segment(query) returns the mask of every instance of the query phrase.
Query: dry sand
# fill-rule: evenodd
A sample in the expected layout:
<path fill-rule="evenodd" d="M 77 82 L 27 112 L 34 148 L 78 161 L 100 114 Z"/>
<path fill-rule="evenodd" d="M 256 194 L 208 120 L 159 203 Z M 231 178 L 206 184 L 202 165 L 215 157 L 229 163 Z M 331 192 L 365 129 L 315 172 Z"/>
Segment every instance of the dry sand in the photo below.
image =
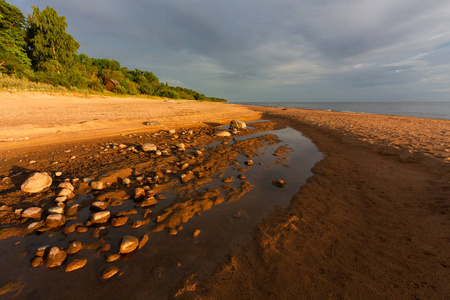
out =
<path fill-rule="evenodd" d="M 39 145 L 64 142 L 95 137 L 97 138 L 122 133 L 135 132 L 152 129 L 165 129 L 187 125 L 194 126 L 200 126 L 205 124 L 236 119 L 250 120 L 258 118 L 259 114 L 247 109 L 237 106 L 219 103 L 176 100 L 178 101 L 140 98 L 103 97 L 99 96 L 66 95 L 55 93 L 25 92 L 0 92 L 0 106 L 1 110 L 0 127 L 0 148 L 14 148 L 31 145 Z"/>
<path fill-rule="evenodd" d="M 109 134 L 115 131 L 142 129 L 142 122 L 158 119 L 164 127 L 241 118 L 252 119 L 259 115 L 297 129 L 313 141 L 326 157 L 313 168 L 314 174 L 295 196 L 287 209 L 276 209 L 255 228 L 252 241 L 241 247 L 237 247 L 212 274 L 197 272 L 186 278 L 172 294 L 178 299 L 299 299 L 303 298 L 358 299 L 448 299 L 450 295 L 450 222 L 449 218 L 450 180 L 450 121 L 369 115 L 272 108 L 252 108 L 223 104 L 180 102 L 171 103 L 127 98 L 104 99 L 52 97 L 34 94 L 1 94 L 2 109 L 7 112 L 0 124 L 0 132 L 12 137 L 30 136 L 28 141 L 43 142 L 56 141 L 58 128 L 67 134 L 81 129 L 83 138 L 94 138 L 98 131 Z M 10 282 L 5 288 L 20 290 L 17 282 Z M 162 107 L 171 105 L 169 110 L 155 110 L 153 103 Z M 29 110 L 30 99 L 42 99 Z M 63 100 L 65 109 L 71 107 L 64 115 L 59 114 Z M 55 135 L 55 139 L 43 138 L 50 134 Z M 150 105 L 146 108 L 141 107 L 144 101 Z M 44 103 L 49 106 L 48 110 L 42 109 Z M 32 114 L 34 123 L 27 121 Z M 176 121 L 174 115 L 183 115 Z M 5 142 L 5 148 L 12 142 Z"/>

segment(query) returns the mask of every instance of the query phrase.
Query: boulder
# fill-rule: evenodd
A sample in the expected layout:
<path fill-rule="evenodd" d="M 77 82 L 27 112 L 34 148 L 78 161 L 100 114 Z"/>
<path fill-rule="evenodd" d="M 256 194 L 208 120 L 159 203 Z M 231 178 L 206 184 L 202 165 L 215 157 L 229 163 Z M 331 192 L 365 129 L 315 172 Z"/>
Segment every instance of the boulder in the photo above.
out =
<path fill-rule="evenodd" d="M 122 254 L 129 253 L 133 251 L 139 246 L 139 239 L 133 236 L 125 235 L 127 236 L 123 236 L 120 246 L 120 248 L 119 253 Z"/>
<path fill-rule="evenodd" d="M 46 266 L 50 268 L 54 267 L 58 267 L 62 265 L 67 256 L 67 255 L 66 251 L 59 249 L 61 248 L 55 247 L 51 247 L 46 257 L 45 262 Z"/>
<path fill-rule="evenodd" d="M 33 174 L 29 177 L 26 180 L 21 186 L 21 190 L 24 192 L 31 193 L 37 193 L 48 187 L 52 184 L 52 178 L 48 175 L 45 173 L 40 173 L 38 172 Z"/>
<path fill-rule="evenodd" d="M 42 208 L 38 207 L 31 207 L 26 209 L 22 212 L 21 216 L 24 218 L 40 219 L 42 212 Z"/>
<path fill-rule="evenodd" d="M 245 122 L 238 120 L 232 120 L 230 123 L 230 129 L 245 129 L 247 127 Z"/>

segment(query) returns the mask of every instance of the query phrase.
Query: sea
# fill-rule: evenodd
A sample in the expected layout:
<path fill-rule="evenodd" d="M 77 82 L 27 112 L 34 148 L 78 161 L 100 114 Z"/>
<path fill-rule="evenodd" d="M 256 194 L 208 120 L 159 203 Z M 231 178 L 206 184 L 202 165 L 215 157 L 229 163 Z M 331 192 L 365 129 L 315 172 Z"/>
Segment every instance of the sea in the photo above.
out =
<path fill-rule="evenodd" d="M 439 119 L 450 120 L 450 102 L 237 102 L 237 104 L 256 106 L 264 106 L 286 108 L 295 108 L 316 110 L 344 112 L 361 113 L 400 116 L 404 116 L 422 118 Z"/>

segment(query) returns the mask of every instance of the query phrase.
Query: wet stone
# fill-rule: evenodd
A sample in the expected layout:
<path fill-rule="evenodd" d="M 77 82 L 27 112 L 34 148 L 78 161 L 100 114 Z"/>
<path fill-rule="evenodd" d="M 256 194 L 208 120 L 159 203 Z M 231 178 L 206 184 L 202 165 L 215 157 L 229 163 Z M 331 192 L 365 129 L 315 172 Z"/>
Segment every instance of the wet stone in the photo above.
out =
<path fill-rule="evenodd" d="M 74 188 L 72 184 L 68 182 L 63 182 L 59 184 L 58 187 L 60 189 L 67 189 L 73 192 L 74 190 Z"/>
<path fill-rule="evenodd" d="M 201 231 L 197 229 L 197 231 L 196 229 L 193 233 L 193 237 L 197 237 L 200 233 Z"/>
<path fill-rule="evenodd" d="M 60 214 L 50 214 L 52 215 L 48 215 L 46 219 L 45 224 L 50 227 L 60 227 L 64 225 L 66 220 L 64 216 Z"/>
<path fill-rule="evenodd" d="M 63 250 L 62 250 L 57 247 L 52 247 L 49 251 L 46 258 L 46 263 L 45 261 L 46 266 L 50 268 L 54 267 L 58 267 L 62 265 L 67 256 L 67 253 Z"/>
<path fill-rule="evenodd" d="M 245 122 L 238 120 L 232 120 L 230 123 L 230 127 L 228 128 L 233 129 L 245 129 L 247 127 Z"/>
<path fill-rule="evenodd" d="M 147 243 L 149 239 L 148 234 L 145 234 L 142 238 L 140 242 L 139 241 L 138 249 L 140 249 Z"/>
<path fill-rule="evenodd" d="M 91 215 L 91 219 L 92 223 L 102 223 L 107 222 L 110 217 L 111 213 L 108 211 L 100 211 L 102 212 L 98 212 Z"/>
<path fill-rule="evenodd" d="M 37 257 L 35 257 L 32 261 L 31 263 L 32 267 L 37 267 L 43 264 L 43 258 L 39 256 Z"/>
<path fill-rule="evenodd" d="M 56 207 L 52 207 L 48 209 L 48 212 L 51 214 L 63 214 L 64 212 L 64 208 L 58 206 Z"/>
<path fill-rule="evenodd" d="M 68 206 L 66 209 L 65 215 L 66 214 L 68 216 L 72 216 L 78 213 L 78 209 L 80 205 L 78 204 L 73 204 L 75 205 Z"/>
<path fill-rule="evenodd" d="M 46 246 L 42 246 L 37 249 L 34 254 L 36 254 L 34 255 L 40 257 L 44 256 L 45 250 L 49 247 L 51 246 L 48 245 L 44 245 Z"/>
<path fill-rule="evenodd" d="M 108 204 L 109 203 L 100 201 L 96 201 L 91 204 L 91 209 L 94 210 L 98 211 L 105 210 L 108 208 Z"/>
<path fill-rule="evenodd" d="M 66 250 L 67 253 L 72 255 L 77 253 L 82 249 L 83 245 L 81 242 L 77 241 L 73 241 Z"/>
<path fill-rule="evenodd" d="M 127 216 L 120 216 L 122 217 L 117 217 L 112 219 L 111 224 L 114 227 L 120 227 L 126 224 L 129 219 L 129 217 Z"/>
<path fill-rule="evenodd" d="M 189 173 L 184 174 L 183 173 L 180 177 L 182 183 L 185 183 L 193 179 L 194 177 L 194 173 L 191 171 L 187 172 Z"/>
<path fill-rule="evenodd" d="M 235 177 L 232 176 L 222 179 L 222 182 L 227 183 L 233 182 L 234 180 L 234 178 Z"/>
<path fill-rule="evenodd" d="M 215 135 L 215 136 L 222 137 L 227 137 L 231 136 L 231 133 L 227 131 L 219 131 L 221 132 L 217 132 Z"/>
<path fill-rule="evenodd" d="M 99 276 L 103 279 L 108 279 L 112 277 L 118 273 L 119 271 L 120 270 L 116 267 L 108 264 L 109 265 L 104 265 L 99 271 Z"/>
<path fill-rule="evenodd" d="M 154 205 L 158 204 L 157 203 L 157 200 L 153 197 L 148 197 L 150 198 L 145 198 L 143 202 L 139 205 L 142 207 L 148 207 Z"/>
<path fill-rule="evenodd" d="M 75 259 L 68 263 L 65 269 L 65 272 L 71 272 L 82 268 L 86 265 L 87 261 L 87 259 L 83 258 L 78 258 L 80 259 Z"/>
<path fill-rule="evenodd" d="M 110 206 L 113 207 L 121 206 L 123 203 L 123 201 L 121 200 L 115 200 L 111 202 Z"/>
<path fill-rule="evenodd" d="M 90 183 L 90 187 L 95 190 L 102 190 L 107 187 L 106 186 L 105 183 L 104 183 L 101 181 L 91 181 Z"/>
<path fill-rule="evenodd" d="M 274 180 L 271 182 L 273 185 L 278 187 L 281 188 L 287 185 L 287 182 L 284 181 L 280 179 L 276 180 Z"/>
<path fill-rule="evenodd" d="M 127 236 L 123 236 L 120 246 L 120 248 L 119 253 L 122 254 L 129 253 L 133 251 L 138 247 L 139 243 L 139 239 L 133 236 L 125 235 Z"/>
<path fill-rule="evenodd" d="M 248 160 L 244 163 L 248 166 L 251 166 L 255 163 L 251 160 Z"/>
<path fill-rule="evenodd" d="M 107 262 L 112 262 L 118 260 L 120 258 L 120 254 L 109 254 L 108 256 L 107 254 L 106 261 Z"/>

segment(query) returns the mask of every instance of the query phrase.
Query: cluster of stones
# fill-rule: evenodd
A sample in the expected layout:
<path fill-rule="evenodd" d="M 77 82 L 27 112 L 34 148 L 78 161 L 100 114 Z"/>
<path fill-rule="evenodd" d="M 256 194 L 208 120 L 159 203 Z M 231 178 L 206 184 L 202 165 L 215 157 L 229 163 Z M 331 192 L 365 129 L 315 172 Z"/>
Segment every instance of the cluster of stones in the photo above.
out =
<path fill-rule="evenodd" d="M 124 211 L 113 215 L 108 210 L 109 206 L 119 206 L 126 197 L 112 201 L 98 197 L 90 206 L 91 214 L 88 220 L 84 223 L 80 222 L 65 226 L 66 222 L 70 220 L 75 220 L 80 204 L 68 205 L 67 202 L 76 196 L 73 184 L 77 183 L 79 179 L 75 178 L 71 180 L 67 179 L 57 186 L 56 205 L 50 208 L 45 212 L 41 207 L 31 207 L 19 212 L 22 218 L 35 220 L 28 225 L 27 229 L 43 231 L 54 228 L 63 227 L 63 233 L 68 234 L 75 232 L 86 232 L 90 226 L 94 227 L 92 235 L 95 239 L 107 234 L 107 226 L 118 227 L 126 225 L 129 220 L 129 215 L 138 214 L 137 210 Z M 71 258 L 83 249 L 93 249 L 77 241 L 73 241 L 66 249 L 54 246 L 43 246 L 38 248 L 35 253 L 35 257 L 32 262 L 33 267 L 44 265 L 49 268 L 58 268 L 66 263 L 65 271 L 70 272 L 83 268 L 88 261 L 84 258 Z M 158 203 L 157 199 L 164 199 L 163 195 L 157 195 L 151 187 L 141 185 L 145 181 L 156 186 L 167 181 L 167 175 L 177 175 L 177 170 L 167 170 L 163 172 L 156 172 L 149 177 L 145 178 L 135 170 L 132 174 L 135 178 L 135 182 L 140 186 L 135 188 L 133 198 L 136 207 L 143 209 L 144 220 L 133 221 L 128 227 L 137 228 L 150 222 L 149 216 L 152 212 L 150 208 Z M 108 144 L 100 149 L 105 152 L 115 148 L 121 151 L 142 152 L 156 156 L 170 156 L 173 151 L 180 153 L 186 152 L 186 145 L 182 143 L 159 149 L 154 143 L 144 143 L 139 146 L 128 146 L 124 144 Z M 106 263 L 115 261 L 122 255 L 130 253 L 142 248 L 148 240 L 148 236 L 144 235 L 141 240 L 131 235 L 126 235 L 121 238 L 119 253 L 111 253 L 106 256 Z M 22 191 L 28 193 L 39 193 L 49 188 L 53 182 L 52 178 L 48 173 L 35 172 L 21 186 Z M 195 178 L 194 173 L 189 170 L 189 164 L 177 162 L 175 167 L 182 172 L 179 176 L 181 183 L 186 183 Z M 113 183 L 84 178 L 82 182 L 87 183 L 93 191 L 101 191 L 110 187 Z M 105 265 L 99 272 L 101 278 L 106 279 L 112 277 L 120 272 L 115 266 Z M 237 129 L 246 129 L 244 122 L 234 120 L 230 125 L 233 134 L 237 134 Z M 110 245 L 103 240 L 96 248 L 99 252 L 106 252 L 110 250 Z M 122 178 L 122 184 L 128 187 L 134 182 L 129 178 Z M 175 139 L 179 138 L 175 130 L 169 130 L 169 134 Z M 204 154 L 199 150 L 194 150 L 193 155 L 198 157 Z M 180 132 L 180 134 L 193 135 L 192 131 Z M 199 235 L 200 230 L 196 230 L 193 234 L 194 237 Z M 231 182 L 235 178 L 229 177 L 224 182 Z M 56 177 L 62 176 L 62 172 L 57 172 Z M 177 234 L 174 228 L 169 234 Z M 253 161 L 247 161 L 247 165 L 252 165 Z"/>

